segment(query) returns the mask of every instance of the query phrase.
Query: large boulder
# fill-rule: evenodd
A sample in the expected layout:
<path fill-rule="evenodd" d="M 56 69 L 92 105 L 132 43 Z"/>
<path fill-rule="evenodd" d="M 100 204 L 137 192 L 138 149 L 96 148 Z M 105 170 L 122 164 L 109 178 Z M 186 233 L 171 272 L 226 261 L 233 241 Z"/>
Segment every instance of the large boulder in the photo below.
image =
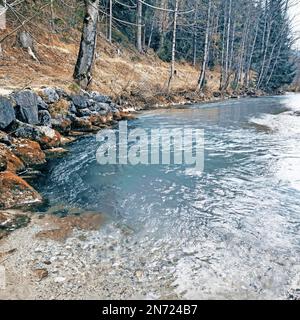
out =
<path fill-rule="evenodd" d="M 55 147 L 59 147 L 61 144 L 61 136 L 59 132 L 51 128 L 44 126 L 39 127 L 39 129 L 41 133 L 41 136 L 38 142 L 40 143 L 43 149 L 47 149 Z"/>
<path fill-rule="evenodd" d="M 16 118 L 14 109 L 10 100 L 5 97 L 1 96 L 0 97 L 0 129 L 4 129 L 8 127 Z"/>
<path fill-rule="evenodd" d="M 46 158 L 44 153 L 41 149 L 39 143 L 26 139 L 21 139 L 14 139 L 13 141 L 13 145 L 12 150 L 17 157 L 18 157 L 29 167 L 42 165 L 46 163 Z"/>
<path fill-rule="evenodd" d="M 11 172 L 5 171 L 0 173 L 0 209 L 16 208 L 20 208 L 29 207 L 40 204 L 43 202 L 41 195 L 35 190 L 24 180 Z"/>
<path fill-rule="evenodd" d="M 29 90 L 24 90 L 13 94 L 13 97 L 16 103 L 16 115 L 17 119 L 25 123 L 32 124 L 37 124 L 39 123 L 38 112 L 38 97 L 33 91 Z"/>
<path fill-rule="evenodd" d="M 0 170 L 1 171 L 3 171 L 7 170 L 15 173 L 24 171 L 25 170 L 25 166 L 21 159 L 16 156 L 6 145 L 0 143 L 0 167 L 2 167 L 2 170 Z"/>
<path fill-rule="evenodd" d="M 26 124 L 20 122 L 16 122 L 17 128 L 15 128 L 14 132 L 14 136 L 18 138 L 23 138 L 33 140 L 39 143 L 40 143 L 41 147 L 44 149 L 55 147 L 59 147 L 61 143 L 61 135 L 55 130 L 49 127 L 45 126 L 34 126 L 27 124 Z"/>

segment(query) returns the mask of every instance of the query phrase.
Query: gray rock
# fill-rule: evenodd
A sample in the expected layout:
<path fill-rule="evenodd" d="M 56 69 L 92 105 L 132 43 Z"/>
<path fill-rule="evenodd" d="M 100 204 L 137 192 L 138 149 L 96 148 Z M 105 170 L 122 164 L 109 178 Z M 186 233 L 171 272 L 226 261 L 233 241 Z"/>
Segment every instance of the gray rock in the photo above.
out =
<path fill-rule="evenodd" d="M 58 94 L 59 98 L 69 98 L 69 96 L 64 90 L 60 88 L 57 88 L 55 89 L 57 94 Z"/>
<path fill-rule="evenodd" d="M 88 98 L 84 96 L 80 95 L 75 95 L 71 96 L 71 99 L 76 108 L 81 109 L 89 108 L 88 107 Z"/>
<path fill-rule="evenodd" d="M 73 102 L 70 103 L 69 111 L 72 113 L 76 114 L 77 112 L 77 110 Z"/>
<path fill-rule="evenodd" d="M 102 95 L 97 92 L 91 92 L 90 96 L 94 101 L 102 103 L 110 103 L 112 101 L 110 97 L 108 96 Z"/>
<path fill-rule="evenodd" d="M 16 115 L 17 119 L 25 123 L 32 124 L 37 124 L 39 123 L 38 114 L 38 97 L 35 93 L 30 90 L 24 90 L 13 94 L 13 98 L 14 98 L 17 106 L 16 107 Z"/>
<path fill-rule="evenodd" d="M 10 100 L 4 97 L 0 96 L 0 129 L 4 129 L 8 127 L 16 118 L 14 109 Z"/>
<path fill-rule="evenodd" d="M 19 138 L 23 138 L 33 140 L 37 142 L 41 145 L 42 149 L 46 149 L 60 146 L 61 140 L 61 138 L 58 132 L 51 128 L 47 126 L 35 126 L 28 124 L 23 123 L 19 121 L 16 121 L 15 125 L 14 136 Z"/>
<path fill-rule="evenodd" d="M 16 125 L 17 127 L 14 132 L 14 135 L 19 138 L 23 138 L 33 140 L 38 141 L 42 136 L 41 132 L 36 127 L 23 123 L 19 121 L 16 121 Z"/>
<path fill-rule="evenodd" d="M 90 116 L 92 113 L 92 111 L 90 109 L 86 108 L 84 109 L 79 109 L 77 113 L 78 116 L 82 117 L 86 116 Z"/>
<path fill-rule="evenodd" d="M 111 108 L 114 108 L 119 110 L 120 108 L 120 106 L 115 103 L 112 102 L 109 104 Z"/>
<path fill-rule="evenodd" d="M 94 106 L 97 102 L 96 102 L 92 99 L 88 99 L 87 102 L 89 108 Z"/>
<path fill-rule="evenodd" d="M 92 111 L 97 111 L 97 112 L 101 111 L 105 111 L 109 112 L 110 110 L 111 109 L 109 104 L 105 103 L 96 103 L 95 105 L 90 107 L 89 109 Z"/>
<path fill-rule="evenodd" d="M 116 108 L 111 108 L 111 110 L 110 111 L 114 114 L 120 113 L 120 111 Z"/>
<path fill-rule="evenodd" d="M 48 110 L 48 106 L 46 102 L 39 96 L 37 97 L 37 101 L 38 109 L 41 110 Z"/>
<path fill-rule="evenodd" d="M 42 110 L 38 112 L 39 122 L 41 125 L 51 127 L 51 117 L 50 113 L 46 110 Z"/>
<path fill-rule="evenodd" d="M 107 116 L 109 113 L 110 112 L 105 110 L 101 110 L 97 113 L 102 116 Z"/>
<path fill-rule="evenodd" d="M 48 103 L 53 103 L 57 102 L 60 98 L 59 94 L 57 93 L 56 89 L 48 87 L 48 88 L 43 89 L 43 93 L 45 97 L 45 101 Z"/>

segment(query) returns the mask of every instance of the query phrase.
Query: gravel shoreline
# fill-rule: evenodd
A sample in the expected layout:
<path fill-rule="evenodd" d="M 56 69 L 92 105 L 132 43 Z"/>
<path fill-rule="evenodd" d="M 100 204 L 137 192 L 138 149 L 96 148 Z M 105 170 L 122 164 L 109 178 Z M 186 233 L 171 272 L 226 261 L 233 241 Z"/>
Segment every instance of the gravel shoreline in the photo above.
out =
<path fill-rule="evenodd" d="M 43 215 L 31 214 L 32 221 L 28 226 L 15 231 L 0 241 L 0 265 L 5 266 L 6 280 L 6 288 L 0 291 L 0 299 L 129 299 L 176 299 L 180 297 L 175 293 L 173 284 L 174 278 L 174 268 L 170 266 L 161 267 L 159 259 L 151 253 L 143 252 L 141 243 L 141 251 L 137 253 L 131 251 L 131 231 L 112 222 L 101 218 L 101 223 L 92 219 L 93 213 L 84 215 L 90 223 L 71 223 L 72 233 L 67 226 L 61 223 L 61 219 L 50 215 Z M 53 237 L 53 231 L 61 230 L 60 237 Z M 42 231 L 45 237 L 40 237 Z"/>

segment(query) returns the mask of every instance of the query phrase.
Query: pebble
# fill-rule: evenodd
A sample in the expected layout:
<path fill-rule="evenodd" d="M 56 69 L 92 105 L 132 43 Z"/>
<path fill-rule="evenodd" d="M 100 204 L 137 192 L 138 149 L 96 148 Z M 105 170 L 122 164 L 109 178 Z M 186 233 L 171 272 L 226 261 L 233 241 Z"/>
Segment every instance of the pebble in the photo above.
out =
<path fill-rule="evenodd" d="M 54 280 L 55 283 L 61 283 L 65 281 L 67 279 L 64 277 L 56 277 Z"/>

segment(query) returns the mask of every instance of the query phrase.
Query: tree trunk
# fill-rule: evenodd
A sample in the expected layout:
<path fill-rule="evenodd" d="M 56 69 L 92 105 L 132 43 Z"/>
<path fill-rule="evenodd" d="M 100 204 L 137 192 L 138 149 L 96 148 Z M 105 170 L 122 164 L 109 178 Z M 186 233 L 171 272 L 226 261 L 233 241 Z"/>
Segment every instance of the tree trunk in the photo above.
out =
<path fill-rule="evenodd" d="M 225 43 L 226 29 L 227 21 L 226 6 L 224 9 L 225 13 L 224 16 L 224 20 L 223 32 L 222 41 L 221 58 L 221 72 L 220 79 L 219 90 L 223 92 L 223 88 L 224 76 L 224 67 L 225 49 Z"/>
<path fill-rule="evenodd" d="M 112 10 L 113 0 L 109 0 L 109 30 L 108 39 L 111 44 L 112 41 L 112 22 L 113 14 Z"/>
<path fill-rule="evenodd" d="M 258 17 L 257 20 L 255 32 L 254 38 L 253 40 L 250 54 L 245 75 L 244 86 L 247 87 L 249 86 L 250 78 L 250 73 L 252 64 L 253 54 L 254 56 L 255 47 L 257 39 L 259 28 L 259 23 L 260 21 Z"/>
<path fill-rule="evenodd" d="M 176 41 L 177 22 L 178 12 L 179 0 L 176 0 L 175 7 L 174 16 L 173 29 L 172 48 L 172 54 L 171 63 L 170 74 L 168 84 L 168 92 L 170 88 L 171 81 L 173 78 L 175 71 L 175 59 Z"/>
<path fill-rule="evenodd" d="M 270 21 L 267 35 L 264 47 L 265 48 L 263 57 L 262 64 L 258 79 L 256 86 L 256 89 L 259 89 L 261 84 L 262 76 L 263 75 L 265 70 L 265 66 L 267 55 L 267 54 L 269 47 L 269 40 L 272 27 L 272 21 Z"/>
<path fill-rule="evenodd" d="M 229 58 L 230 40 L 231 20 L 232 4 L 232 0 L 229 0 L 228 18 L 227 25 L 227 31 L 226 48 L 225 66 L 225 78 L 224 76 L 225 84 L 225 88 L 224 88 L 225 90 L 228 82 L 229 64 Z"/>
<path fill-rule="evenodd" d="M 151 48 L 152 36 L 153 36 L 154 26 L 154 19 L 153 19 L 151 24 L 151 28 L 149 37 L 147 46 L 147 50 Z"/>
<path fill-rule="evenodd" d="M 193 35 L 193 66 L 197 65 L 196 64 L 197 54 L 197 25 L 198 7 L 198 3 L 196 3 L 196 6 L 194 14 L 194 18 Z"/>
<path fill-rule="evenodd" d="M 85 6 L 86 12 L 83 24 L 82 34 L 79 52 L 73 76 L 76 81 L 78 82 L 81 87 L 86 89 L 90 83 L 92 79 L 91 73 L 94 60 L 94 54 L 96 46 L 97 34 L 97 29 L 99 0 L 85 0 Z"/>
<path fill-rule="evenodd" d="M 208 10 L 207 25 L 205 38 L 204 55 L 201 72 L 200 75 L 198 82 L 198 89 L 200 90 L 202 89 L 204 85 L 205 79 L 206 68 L 208 60 L 209 44 L 209 37 L 210 27 L 211 9 L 211 0 L 209 0 L 208 6 Z"/>
<path fill-rule="evenodd" d="M 137 50 L 140 52 L 138 53 L 142 53 L 143 49 L 142 42 L 142 2 L 139 0 L 137 0 L 137 41 L 136 39 Z"/>

